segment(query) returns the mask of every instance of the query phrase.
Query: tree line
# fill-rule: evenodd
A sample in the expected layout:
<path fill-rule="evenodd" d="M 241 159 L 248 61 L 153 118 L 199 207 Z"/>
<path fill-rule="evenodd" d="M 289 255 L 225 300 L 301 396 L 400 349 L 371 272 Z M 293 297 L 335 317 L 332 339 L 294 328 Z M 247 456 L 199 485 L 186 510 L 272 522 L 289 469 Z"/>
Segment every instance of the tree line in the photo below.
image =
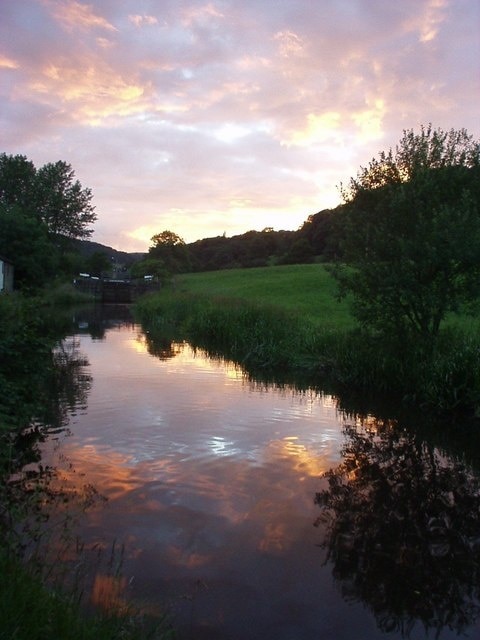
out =
<path fill-rule="evenodd" d="M 435 338 L 446 315 L 478 297 L 480 277 L 480 144 L 465 129 L 444 131 L 428 125 L 418 131 L 406 130 L 395 148 L 382 152 L 345 185 L 341 185 L 342 205 L 310 215 L 297 231 L 278 231 L 268 228 L 227 238 L 223 235 L 186 244 L 178 234 L 167 230 L 153 235 L 148 253 L 131 267 L 132 276 L 152 275 L 162 278 L 175 273 L 322 261 L 328 263 L 343 295 L 352 295 L 354 313 L 361 325 L 379 334 L 405 337 L 416 335 L 428 342 Z M 75 262 L 69 242 L 90 237 L 95 216 L 91 190 L 80 185 L 70 165 L 61 161 L 36 168 L 25 156 L 0 154 L 0 254 L 14 261 L 18 284 L 34 286 L 59 273 L 71 271 Z M 91 266 L 99 271 L 107 266 L 104 255 L 91 256 Z"/>
<path fill-rule="evenodd" d="M 162 273 L 174 273 L 210 271 L 226 269 L 258 267 L 286 263 L 297 235 L 295 231 L 276 231 L 267 227 L 261 231 L 252 230 L 229 238 L 224 235 L 202 239 L 188 244 L 176 233 L 166 230 L 153 236 L 148 253 L 143 261 L 136 265 L 135 274 L 146 272 L 157 274 Z M 300 255 L 292 262 L 308 262 L 313 260 L 313 253 L 310 248 L 307 255 Z"/>
<path fill-rule="evenodd" d="M 201 239 L 187 245 L 182 237 L 170 230 L 165 230 L 151 237 L 151 245 L 146 256 L 133 267 L 133 274 L 139 276 L 150 274 L 162 276 L 166 274 L 211 271 L 227 269 L 310 263 L 316 261 L 328 261 L 339 254 L 338 235 L 334 225 L 334 220 L 337 210 L 324 210 L 309 217 L 298 230 L 275 230 L 269 226 L 260 231 L 252 230 L 230 237 L 223 235 Z"/>

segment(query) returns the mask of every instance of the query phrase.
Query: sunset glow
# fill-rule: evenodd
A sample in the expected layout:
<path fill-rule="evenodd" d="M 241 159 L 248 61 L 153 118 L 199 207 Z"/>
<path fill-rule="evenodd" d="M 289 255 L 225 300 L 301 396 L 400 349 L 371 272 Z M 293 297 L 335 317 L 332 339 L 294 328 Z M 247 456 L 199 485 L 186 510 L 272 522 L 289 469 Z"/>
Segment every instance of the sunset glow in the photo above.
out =
<path fill-rule="evenodd" d="M 297 229 L 309 215 L 340 203 L 339 187 L 381 151 L 396 145 L 404 130 L 430 123 L 445 129 L 464 127 L 478 139 L 480 132 L 477 107 L 480 90 L 480 3 L 475 0 L 405 0 L 400 3 L 365 0 L 310 2 L 296 0 L 234 3 L 228 0 L 204 0 L 112 3 L 104 0 L 19 0 L 2 4 L 0 51 L 0 152 L 25 155 L 38 166 L 61 159 L 71 164 L 81 184 L 92 189 L 98 218 L 92 240 L 127 251 L 146 251 L 152 235 L 169 228 L 189 242 L 206 237 L 243 233 L 251 229 Z"/>

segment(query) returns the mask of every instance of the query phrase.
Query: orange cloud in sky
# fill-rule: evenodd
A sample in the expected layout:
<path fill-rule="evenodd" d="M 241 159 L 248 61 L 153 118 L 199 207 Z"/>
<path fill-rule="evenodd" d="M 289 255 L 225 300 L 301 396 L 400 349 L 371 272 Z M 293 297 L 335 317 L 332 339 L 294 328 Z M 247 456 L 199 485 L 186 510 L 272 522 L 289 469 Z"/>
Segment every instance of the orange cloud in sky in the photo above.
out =
<path fill-rule="evenodd" d="M 383 120 L 386 113 L 386 109 L 385 100 L 378 98 L 372 101 L 373 103 L 366 109 L 352 114 L 351 117 L 358 128 L 358 138 L 365 142 L 381 138 L 383 131 Z"/>
<path fill-rule="evenodd" d="M 54 18 L 70 31 L 81 28 L 87 29 L 94 28 L 99 28 L 111 31 L 117 31 L 117 29 L 104 18 L 94 12 L 92 5 L 82 3 L 71 0 L 69 2 L 50 0 L 43 0 L 45 5 L 50 8 Z"/>
<path fill-rule="evenodd" d="M 335 136 L 335 132 L 339 129 L 341 121 L 341 114 L 334 111 L 330 111 L 321 114 L 309 113 L 306 118 L 306 123 L 303 129 L 292 131 L 290 136 L 281 144 L 301 146 L 306 146 L 325 141 Z"/>
<path fill-rule="evenodd" d="M 3 55 L 0 54 L 0 68 L 11 69 L 16 69 L 20 66 L 19 65 L 16 61 L 11 58 L 7 56 Z"/>
<path fill-rule="evenodd" d="M 145 107 L 144 98 L 147 87 L 127 80 L 105 65 L 97 64 L 93 61 L 86 61 L 85 66 L 68 64 L 60 62 L 56 64 L 52 63 L 43 69 L 39 78 L 32 81 L 29 87 L 36 93 L 45 96 L 46 100 L 52 103 L 56 100 L 69 103 L 69 113 L 72 119 L 91 125 L 100 125 L 103 119 L 113 116 L 125 116 L 143 111 Z"/>

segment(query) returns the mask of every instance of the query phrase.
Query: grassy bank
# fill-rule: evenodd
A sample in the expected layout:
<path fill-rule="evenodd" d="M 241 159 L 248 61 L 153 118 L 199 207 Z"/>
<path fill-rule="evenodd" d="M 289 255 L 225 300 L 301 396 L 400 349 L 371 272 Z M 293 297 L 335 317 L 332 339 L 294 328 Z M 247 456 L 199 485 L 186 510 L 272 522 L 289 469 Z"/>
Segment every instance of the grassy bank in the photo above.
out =
<path fill-rule="evenodd" d="M 191 293 L 219 297 L 238 298 L 257 304 L 264 305 L 292 312 L 325 330 L 351 329 L 355 324 L 350 314 L 347 301 L 339 302 L 336 298 L 336 283 L 322 264 L 306 264 L 246 269 L 236 269 L 213 272 L 186 274 L 176 277 L 176 290 Z"/>
<path fill-rule="evenodd" d="M 168 331 L 212 352 L 237 361 L 253 374 L 263 371 L 286 373 L 308 379 L 313 384 L 326 385 L 340 393 L 373 398 L 383 395 L 412 406 L 422 407 L 437 415 L 477 415 L 480 408 L 480 336 L 477 323 L 464 317 L 452 317 L 433 351 L 429 351 L 421 343 L 397 343 L 393 340 L 382 341 L 361 331 L 350 315 L 347 302 L 338 302 L 335 296 L 335 283 L 323 265 L 315 264 L 214 272 L 177 276 L 173 289 L 141 300 L 137 306 L 138 316 L 153 335 Z"/>

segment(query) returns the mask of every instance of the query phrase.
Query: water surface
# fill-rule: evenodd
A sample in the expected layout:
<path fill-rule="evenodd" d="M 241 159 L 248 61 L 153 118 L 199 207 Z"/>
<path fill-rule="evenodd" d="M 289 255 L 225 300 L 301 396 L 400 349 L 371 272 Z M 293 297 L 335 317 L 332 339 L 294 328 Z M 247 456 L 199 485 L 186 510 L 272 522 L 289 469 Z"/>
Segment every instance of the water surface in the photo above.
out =
<path fill-rule="evenodd" d="M 249 381 L 239 366 L 213 360 L 187 344 L 152 345 L 139 326 L 127 321 L 114 322 L 98 331 L 85 319 L 63 345 L 65 353 L 86 359 L 78 378 L 83 382 L 83 396 L 69 411 L 69 433 L 44 444 L 44 458 L 59 467 L 61 481 L 65 487 L 93 487 L 107 501 L 99 500 L 80 517 L 76 533 L 88 546 L 108 549 L 113 543 L 124 546 L 120 581 L 99 570 L 92 582 L 93 601 L 130 599 L 154 615 L 167 608 L 181 638 L 376 640 L 382 638 L 427 638 L 426 625 L 441 631 L 440 638 L 453 638 L 462 630 L 469 639 L 480 636 L 477 620 L 478 576 L 478 494 L 475 473 L 444 453 L 404 434 L 386 437 L 393 427 L 372 417 L 364 421 L 342 415 L 331 395 Z M 471 522 L 459 525 L 462 509 L 475 512 Z M 442 480 L 432 494 L 432 474 Z M 339 466 L 350 460 L 350 468 Z"/>

